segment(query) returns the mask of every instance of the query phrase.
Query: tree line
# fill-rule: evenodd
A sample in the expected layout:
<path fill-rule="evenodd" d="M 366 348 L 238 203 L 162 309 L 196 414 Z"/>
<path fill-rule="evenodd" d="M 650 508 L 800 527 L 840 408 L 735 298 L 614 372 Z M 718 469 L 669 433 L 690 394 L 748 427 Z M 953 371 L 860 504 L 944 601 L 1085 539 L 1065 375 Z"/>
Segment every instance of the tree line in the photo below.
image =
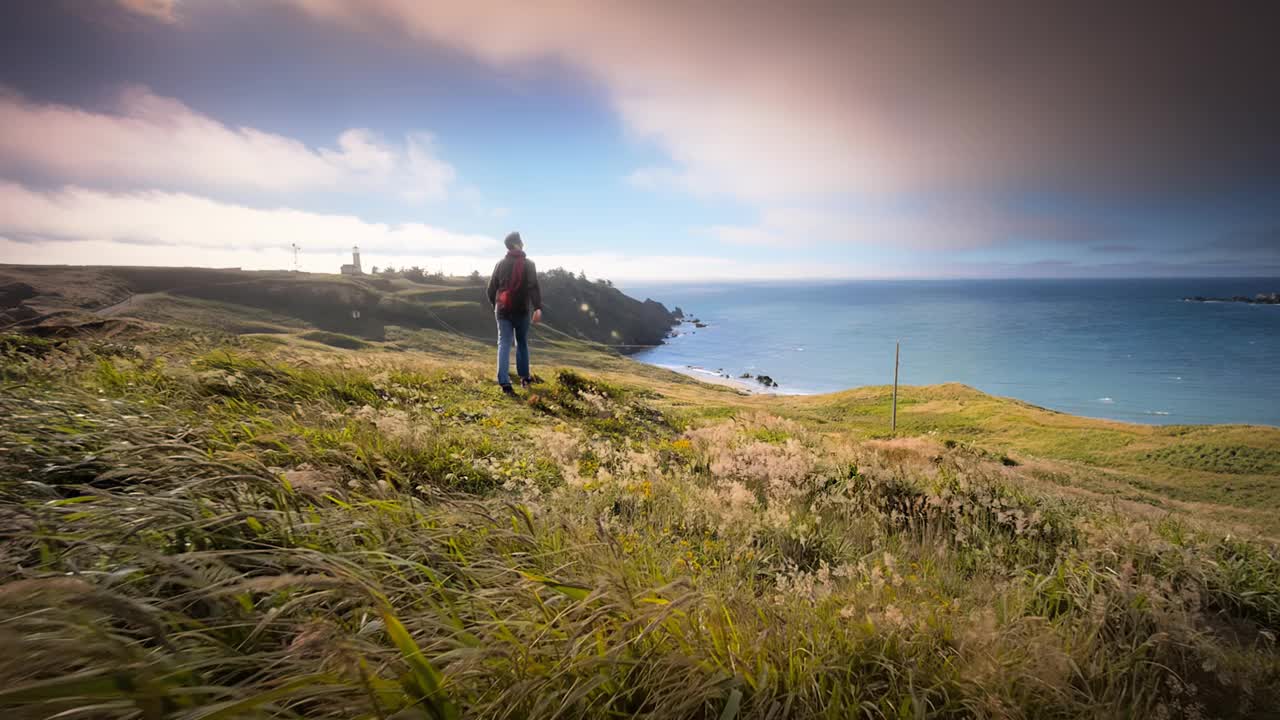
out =
<path fill-rule="evenodd" d="M 391 265 L 383 267 L 371 266 L 370 275 L 386 279 L 401 278 L 414 282 L 426 284 L 445 281 L 450 278 L 443 270 L 427 271 L 416 265 L 398 269 Z M 593 281 L 589 280 L 584 271 L 580 271 L 576 274 L 562 267 L 558 267 L 540 272 L 543 280 L 585 283 L 591 282 L 606 287 L 614 287 L 613 281 L 599 277 Z M 484 284 L 488 279 L 477 270 L 473 270 L 466 278 L 473 284 Z"/>

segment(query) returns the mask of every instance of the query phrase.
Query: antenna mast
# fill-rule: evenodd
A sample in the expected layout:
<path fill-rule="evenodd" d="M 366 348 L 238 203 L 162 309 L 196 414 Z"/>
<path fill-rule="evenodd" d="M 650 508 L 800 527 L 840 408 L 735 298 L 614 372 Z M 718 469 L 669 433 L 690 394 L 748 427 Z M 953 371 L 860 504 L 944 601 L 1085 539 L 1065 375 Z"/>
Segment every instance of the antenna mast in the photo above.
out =
<path fill-rule="evenodd" d="M 300 247 L 296 242 L 291 244 L 293 255 L 293 272 L 299 272 L 299 255 Z"/>

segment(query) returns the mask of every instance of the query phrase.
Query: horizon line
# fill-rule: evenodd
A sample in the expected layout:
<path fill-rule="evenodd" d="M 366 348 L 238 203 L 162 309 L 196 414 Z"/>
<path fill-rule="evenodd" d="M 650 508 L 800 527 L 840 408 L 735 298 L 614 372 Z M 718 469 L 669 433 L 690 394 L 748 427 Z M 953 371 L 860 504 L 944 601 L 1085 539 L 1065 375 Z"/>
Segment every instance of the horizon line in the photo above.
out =
<path fill-rule="evenodd" d="M 1131 280 L 1171 280 L 1184 279 L 1207 280 L 1231 280 L 1280 279 L 1280 273 L 1275 274 L 1221 275 L 1210 274 L 1202 275 L 1184 274 L 1166 275 L 982 275 L 960 276 L 933 275 L 893 276 L 859 275 L 829 276 L 824 275 L 808 276 L 749 277 L 740 279 L 714 278 L 673 279 L 657 277 L 632 277 L 619 280 L 613 277 L 598 276 L 594 279 L 606 279 L 615 282 L 662 284 L 666 285 L 807 282 L 835 283 L 854 281 L 892 282 L 897 281 L 973 281 L 1054 280 L 1065 281 L 1098 280 L 1118 281 Z M 31 268 L 132 268 L 162 270 L 213 270 L 264 273 L 294 273 L 312 275 L 332 275 L 336 277 L 353 277 L 342 273 L 284 268 L 247 268 L 240 266 L 170 265 L 38 263 L 0 262 L 0 267 Z M 444 276 L 464 278 L 468 274 L 447 274 Z M 373 273 L 362 273 L 359 277 L 374 277 Z M 558 266 L 550 269 L 561 269 L 572 272 L 569 268 Z"/>

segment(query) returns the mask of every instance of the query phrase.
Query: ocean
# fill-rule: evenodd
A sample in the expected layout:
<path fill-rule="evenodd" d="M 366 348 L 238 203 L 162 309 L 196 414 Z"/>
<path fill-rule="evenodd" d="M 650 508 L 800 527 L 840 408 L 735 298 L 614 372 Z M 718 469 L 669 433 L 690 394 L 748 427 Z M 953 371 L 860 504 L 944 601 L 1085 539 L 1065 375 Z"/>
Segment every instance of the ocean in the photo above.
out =
<path fill-rule="evenodd" d="M 666 344 L 634 355 L 640 361 L 689 372 L 693 367 L 738 376 L 745 372 L 771 375 L 781 393 L 822 393 L 893 382 L 894 341 L 901 341 L 900 383 L 913 385 L 958 382 L 995 394 L 1078 415 L 1159 424 L 1242 423 L 1280 425 L 1280 305 L 1184 302 L 1186 296 L 1225 297 L 1280 291 L 1280 278 L 1212 279 L 1064 280 L 980 280 L 882 281 L 635 286 L 622 289 L 636 298 L 650 297 L 706 323 L 705 329 L 683 324 Z"/>

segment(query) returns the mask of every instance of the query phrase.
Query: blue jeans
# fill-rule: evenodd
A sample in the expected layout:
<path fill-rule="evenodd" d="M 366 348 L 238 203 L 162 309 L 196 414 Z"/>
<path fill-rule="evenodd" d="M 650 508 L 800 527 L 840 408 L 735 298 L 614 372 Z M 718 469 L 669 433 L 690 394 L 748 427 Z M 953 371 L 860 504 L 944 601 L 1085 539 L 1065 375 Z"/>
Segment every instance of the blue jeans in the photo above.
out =
<path fill-rule="evenodd" d="M 527 313 L 509 318 L 497 316 L 498 336 L 497 371 L 497 382 L 504 386 L 511 384 L 509 372 L 510 352 L 513 340 L 517 345 L 516 361 L 518 377 L 523 378 L 530 378 L 528 338 L 530 323 L 530 315 Z"/>

